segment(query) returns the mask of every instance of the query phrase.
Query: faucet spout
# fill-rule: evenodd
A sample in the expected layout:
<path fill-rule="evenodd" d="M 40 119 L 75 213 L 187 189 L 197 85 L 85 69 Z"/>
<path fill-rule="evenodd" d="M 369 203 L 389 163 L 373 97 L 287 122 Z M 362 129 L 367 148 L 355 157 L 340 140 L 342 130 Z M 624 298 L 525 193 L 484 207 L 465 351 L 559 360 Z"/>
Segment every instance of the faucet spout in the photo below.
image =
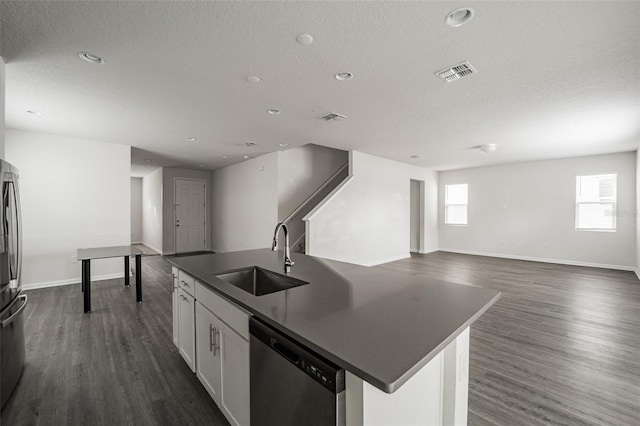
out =
<path fill-rule="evenodd" d="M 274 232 L 274 236 L 272 246 L 272 251 L 276 251 L 278 247 L 278 234 L 282 228 L 284 232 L 285 241 L 284 256 L 284 270 L 285 274 L 290 273 L 291 267 L 296 263 L 291 260 L 289 241 L 288 229 L 286 225 L 282 222 L 277 224 Z"/>

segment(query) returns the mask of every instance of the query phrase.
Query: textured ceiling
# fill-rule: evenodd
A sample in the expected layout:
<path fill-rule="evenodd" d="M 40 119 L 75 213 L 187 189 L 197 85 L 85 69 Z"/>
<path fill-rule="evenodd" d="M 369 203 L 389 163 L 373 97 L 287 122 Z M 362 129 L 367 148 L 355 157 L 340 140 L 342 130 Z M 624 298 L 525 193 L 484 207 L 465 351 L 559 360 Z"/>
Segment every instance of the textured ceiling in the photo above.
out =
<path fill-rule="evenodd" d="M 330 2 L 157 2 L 1 1 L 1 54 L 6 63 L 6 127 L 72 136 L 133 146 L 133 162 L 150 165 L 169 165 L 213 169 L 242 160 L 244 154 L 254 155 L 311 143 L 347 150 L 354 149 L 400 161 L 440 170 L 518 161 L 636 150 L 640 136 L 640 2 L 483 2 Z M 449 84 L 439 81 L 434 72 L 467 60 L 479 73 Z M 475 18 L 459 29 L 444 25 L 445 14 L 462 5 L 473 6 Z M 98 66 L 78 59 L 81 50 L 102 56 L 106 62 Z M 344 122 L 326 122 L 319 118 L 332 111 L 348 116 Z M 296 35 L 309 32 L 315 39 L 310 47 L 297 44 Z M 484 154 L 474 147 L 490 142 L 499 145 L 494 153 Z M 356 77 L 343 83 L 333 77 L 339 71 L 351 71 Z M 249 140 L 259 143 L 251 149 L 238 145 Z M 279 116 L 265 113 L 269 107 L 283 110 Z M 261 83 L 246 82 L 248 75 L 260 76 Z M 43 116 L 28 115 L 27 110 L 43 112 Z"/>

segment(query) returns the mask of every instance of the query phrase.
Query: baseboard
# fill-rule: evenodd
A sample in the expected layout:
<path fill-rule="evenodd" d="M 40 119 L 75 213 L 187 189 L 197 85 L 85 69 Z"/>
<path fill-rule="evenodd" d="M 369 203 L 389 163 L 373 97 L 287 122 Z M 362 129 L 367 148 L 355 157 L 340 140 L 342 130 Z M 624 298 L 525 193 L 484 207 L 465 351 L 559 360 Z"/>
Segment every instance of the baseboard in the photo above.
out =
<path fill-rule="evenodd" d="M 44 288 L 53 287 L 76 284 L 81 284 L 81 278 L 71 278 L 73 279 L 60 280 L 22 285 L 22 290 L 31 290 Z M 113 274 L 107 274 L 95 276 L 90 277 L 92 282 L 113 279 L 123 278 L 125 274 L 121 273 L 115 273 Z"/>
<path fill-rule="evenodd" d="M 402 255 L 379 260 L 371 262 L 369 262 L 361 264 L 361 265 L 369 267 L 400 260 L 406 259 L 410 257 L 410 254 L 406 254 Z"/>
<path fill-rule="evenodd" d="M 140 242 L 138 243 L 131 243 L 134 244 L 139 244 L 144 245 L 153 250 L 159 253 L 161 253 L 161 255 L 165 255 L 165 253 L 163 253 L 161 249 L 158 249 L 158 248 L 151 245 L 145 242 Z"/>
<path fill-rule="evenodd" d="M 438 251 L 438 249 L 434 249 L 430 250 L 419 250 L 418 253 L 421 254 L 426 254 L 433 253 Z"/>
<path fill-rule="evenodd" d="M 524 256 L 482 252 L 463 250 L 440 248 L 439 251 L 463 254 L 510 259 L 545 263 L 560 264 L 574 266 L 578 266 L 599 268 L 608 269 L 628 271 L 634 271 L 634 267 L 629 266 L 606 264 L 559 259 L 543 258 Z"/>

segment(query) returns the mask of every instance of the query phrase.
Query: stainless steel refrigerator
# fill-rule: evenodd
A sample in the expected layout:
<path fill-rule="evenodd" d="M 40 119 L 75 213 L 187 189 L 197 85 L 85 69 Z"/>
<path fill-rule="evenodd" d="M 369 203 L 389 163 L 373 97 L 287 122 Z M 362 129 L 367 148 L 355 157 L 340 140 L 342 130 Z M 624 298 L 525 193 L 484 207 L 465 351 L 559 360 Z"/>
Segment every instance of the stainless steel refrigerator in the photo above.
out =
<path fill-rule="evenodd" d="M 25 346 L 23 312 L 27 304 L 27 295 L 21 291 L 22 241 L 21 218 L 18 179 L 18 170 L 7 162 L 0 160 L 0 187 L 2 191 L 2 205 L 0 211 L 0 400 L 2 409 L 16 386 L 24 368 L 25 352 Z"/>

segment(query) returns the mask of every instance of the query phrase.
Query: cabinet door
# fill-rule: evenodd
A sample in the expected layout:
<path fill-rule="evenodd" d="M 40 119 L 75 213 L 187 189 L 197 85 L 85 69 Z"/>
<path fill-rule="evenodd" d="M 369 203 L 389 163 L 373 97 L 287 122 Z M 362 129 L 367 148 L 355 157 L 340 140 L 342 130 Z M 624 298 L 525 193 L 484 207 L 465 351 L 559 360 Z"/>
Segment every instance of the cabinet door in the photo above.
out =
<path fill-rule="evenodd" d="M 232 425 L 248 426 L 250 417 L 249 392 L 250 388 L 249 365 L 249 342 L 243 338 L 225 324 L 220 321 L 219 326 L 219 337 L 221 356 L 221 401 L 218 405 Z"/>
<path fill-rule="evenodd" d="M 179 306 L 178 310 L 179 314 L 179 328 L 178 332 L 179 348 L 180 353 L 194 373 L 195 371 L 195 334 L 194 325 L 195 321 L 194 314 L 194 307 L 195 301 L 193 297 L 179 288 L 178 290 Z"/>
<path fill-rule="evenodd" d="M 201 304 L 197 301 L 196 306 L 196 374 L 200 381 L 216 403 L 220 405 L 221 399 L 220 395 L 221 383 L 221 361 L 218 332 L 219 322 L 217 318 Z"/>
<path fill-rule="evenodd" d="M 172 270 L 173 287 L 172 298 L 173 329 L 173 342 L 175 346 L 179 349 L 179 341 L 178 337 L 179 333 L 179 315 L 178 311 L 180 298 L 179 300 L 177 291 L 178 287 L 178 273 L 177 268 L 173 267 Z"/>

